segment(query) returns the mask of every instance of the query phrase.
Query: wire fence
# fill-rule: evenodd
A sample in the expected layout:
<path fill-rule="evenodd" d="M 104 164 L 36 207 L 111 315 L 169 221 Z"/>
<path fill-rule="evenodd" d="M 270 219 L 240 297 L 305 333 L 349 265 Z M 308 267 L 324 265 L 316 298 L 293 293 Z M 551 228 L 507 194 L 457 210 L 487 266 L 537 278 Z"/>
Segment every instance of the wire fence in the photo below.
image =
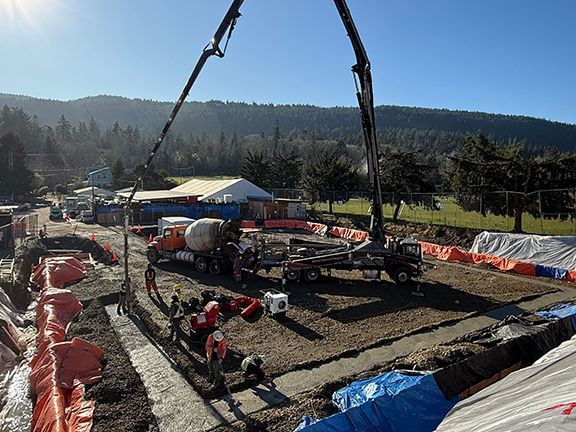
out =
<path fill-rule="evenodd" d="M 515 225 L 515 215 L 520 206 L 523 210 L 521 219 L 523 231 L 532 233 L 562 235 L 576 235 L 576 189 L 554 189 L 537 191 L 525 194 L 511 191 L 486 192 L 475 196 L 467 196 L 455 193 L 383 193 L 384 213 L 387 220 L 391 220 L 394 212 L 398 211 L 398 220 L 413 222 L 503 231 L 512 231 Z M 269 191 L 277 198 L 300 200 L 307 203 L 307 209 L 328 212 L 332 201 L 332 212 L 340 216 L 370 215 L 371 195 L 366 191 L 329 191 L 322 202 L 315 202 L 306 191 L 299 189 L 273 189 Z"/>

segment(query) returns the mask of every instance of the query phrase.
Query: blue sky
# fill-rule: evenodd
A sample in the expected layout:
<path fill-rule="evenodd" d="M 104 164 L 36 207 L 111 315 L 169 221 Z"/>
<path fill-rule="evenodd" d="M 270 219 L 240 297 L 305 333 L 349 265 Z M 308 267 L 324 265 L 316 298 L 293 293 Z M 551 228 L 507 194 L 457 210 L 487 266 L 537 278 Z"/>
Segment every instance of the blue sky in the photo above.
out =
<path fill-rule="evenodd" d="M 576 0 L 347 0 L 372 62 L 376 103 L 528 115 L 576 124 Z M 0 92 L 66 100 L 101 94 L 168 101 L 177 99 L 203 47 L 210 38 L 230 4 L 230 0 L 173 0 L 164 2 L 148 0 L 0 0 Z M 324 106 L 355 105 L 354 87 L 350 70 L 354 57 L 347 37 L 331 0 L 244 0 L 243 13 L 224 59 L 210 59 L 188 100 L 214 99 L 266 103 L 306 103 Z"/>

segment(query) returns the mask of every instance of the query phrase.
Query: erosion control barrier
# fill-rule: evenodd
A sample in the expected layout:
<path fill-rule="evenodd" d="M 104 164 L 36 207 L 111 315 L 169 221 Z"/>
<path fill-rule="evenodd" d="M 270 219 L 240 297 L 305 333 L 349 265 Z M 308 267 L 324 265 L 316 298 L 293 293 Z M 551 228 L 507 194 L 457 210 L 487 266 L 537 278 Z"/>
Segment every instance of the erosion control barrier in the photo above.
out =
<path fill-rule="evenodd" d="M 368 232 L 349 228 L 337 227 L 330 227 L 324 224 L 305 221 L 288 219 L 282 219 L 278 220 L 264 220 L 264 227 L 267 228 L 302 229 L 311 233 L 324 236 L 327 234 L 337 237 L 360 242 L 366 240 L 368 237 Z M 256 226 L 248 222 L 252 221 L 242 221 L 242 227 L 251 228 Z"/>
<path fill-rule="evenodd" d="M 525 262 L 492 255 L 472 252 L 451 246 L 443 246 L 432 243 L 424 242 L 420 242 L 421 247 L 424 254 L 433 256 L 440 260 L 447 261 L 465 262 L 477 264 L 487 263 L 503 271 L 509 271 L 530 276 L 540 276 L 558 279 L 566 279 L 576 283 L 576 270 L 569 270 Z"/>
<path fill-rule="evenodd" d="M 86 271 L 83 263 L 72 257 L 46 258 L 34 271 L 31 277 L 32 281 L 40 286 L 41 293 L 36 310 L 38 333 L 36 343 L 36 351 L 31 362 L 30 385 L 31 391 L 37 398 L 33 414 L 31 431 L 52 432 L 89 432 L 92 426 L 94 406 L 94 402 L 84 400 L 84 384 L 95 384 L 102 378 L 100 360 L 104 352 L 96 346 L 79 338 L 75 338 L 71 341 L 66 341 L 66 334 L 69 323 L 82 311 L 82 306 L 70 290 L 63 287 L 86 277 Z"/>
<path fill-rule="evenodd" d="M 386 432 L 428 432 L 434 430 L 457 402 L 473 395 L 517 370 L 530 364 L 574 335 L 576 319 L 576 306 L 571 304 L 559 306 L 536 314 L 551 320 L 536 323 L 511 317 L 496 325 L 467 336 L 466 341 L 480 345 L 488 349 L 480 353 L 433 372 L 418 374 L 412 373 L 386 372 L 375 377 L 355 382 L 333 394 L 332 401 L 341 412 L 318 421 L 306 416 L 294 432 L 357 432 L 371 430 Z"/>

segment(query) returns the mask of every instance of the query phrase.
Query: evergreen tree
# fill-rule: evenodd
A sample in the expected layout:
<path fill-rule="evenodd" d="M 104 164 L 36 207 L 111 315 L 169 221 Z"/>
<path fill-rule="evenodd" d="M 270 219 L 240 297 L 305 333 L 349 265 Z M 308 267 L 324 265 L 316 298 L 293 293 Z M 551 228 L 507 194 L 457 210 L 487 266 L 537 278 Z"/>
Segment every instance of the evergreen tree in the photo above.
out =
<path fill-rule="evenodd" d="M 397 222 L 399 212 L 402 202 L 407 198 L 400 193 L 411 193 L 411 203 L 431 206 L 431 200 L 426 199 L 426 195 L 420 195 L 417 193 L 432 192 L 436 191 L 433 181 L 433 167 L 423 164 L 418 161 L 420 155 L 418 151 L 400 150 L 389 150 L 384 152 L 380 161 L 380 171 L 382 192 L 388 192 L 383 195 L 383 202 L 395 206 L 393 217 L 393 222 Z"/>
<path fill-rule="evenodd" d="M 5 195 L 25 195 L 30 192 L 34 175 L 26 166 L 26 152 L 24 146 L 18 136 L 9 133 L 0 137 L 0 164 L 3 168 L 0 172 L 0 194 Z"/>
<path fill-rule="evenodd" d="M 119 157 L 113 161 L 111 168 L 112 180 L 112 186 L 116 189 L 122 189 L 122 183 L 121 181 L 124 177 L 124 166 L 122 161 Z"/>
<path fill-rule="evenodd" d="M 529 195 L 536 191 L 546 189 L 576 188 L 576 154 L 566 154 L 561 157 L 555 152 L 549 153 L 544 157 L 529 157 L 525 155 L 521 146 L 513 140 L 506 145 L 499 145 L 480 134 L 473 136 L 467 136 L 455 155 L 450 157 L 451 161 L 448 177 L 454 191 L 459 193 L 458 198 L 459 204 L 467 210 L 480 210 L 483 215 L 488 211 L 496 215 L 514 217 L 514 225 L 513 232 L 522 232 L 522 216 L 526 211 L 536 217 L 540 217 L 540 208 L 542 204 L 536 205 L 534 200 L 529 199 Z M 495 194 L 494 191 L 508 191 Z"/>
<path fill-rule="evenodd" d="M 302 170 L 302 161 L 295 149 L 293 149 L 289 152 L 279 154 L 271 161 L 270 178 L 271 187 L 278 188 L 296 188 L 300 181 Z"/>
<path fill-rule="evenodd" d="M 270 162 L 266 158 L 263 153 L 253 153 L 249 151 L 244 160 L 244 163 L 241 170 L 241 176 L 247 180 L 263 188 L 269 187 L 269 170 Z"/>
<path fill-rule="evenodd" d="M 333 152 L 324 151 L 308 163 L 304 169 L 302 177 L 302 187 L 310 194 L 314 201 L 318 201 L 323 202 L 328 201 L 329 205 L 329 212 L 332 213 L 332 206 L 334 199 L 332 192 L 353 190 L 357 187 L 359 180 L 359 171 L 357 166 L 353 164 L 350 160 Z"/>
<path fill-rule="evenodd" d="M 55 130 L 56 134 L 56 138 L 59 143 L 67 145 L 71 144 L 73 142 L 72 133 L 72 128 L 70 124 L 63 114 L 62 114 L 58 122 Z"/>

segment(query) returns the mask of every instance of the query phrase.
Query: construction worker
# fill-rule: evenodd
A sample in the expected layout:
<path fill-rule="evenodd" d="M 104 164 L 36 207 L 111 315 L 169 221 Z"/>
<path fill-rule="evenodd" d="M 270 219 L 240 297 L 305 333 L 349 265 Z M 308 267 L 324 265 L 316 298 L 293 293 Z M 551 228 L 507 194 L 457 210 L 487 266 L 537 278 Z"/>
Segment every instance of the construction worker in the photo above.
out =
<path fill-rule="evenodd" d="M 127 281 L 123 280 L 120 287 L 119 296 L 119 301 L 117 307 L 117 313 L 118 315 L 122 315 L 122 311 L 125 315 L 126 314 L 128 313 L 126 302 L 127 291 L 126 282 Z"/>
<path fill-rule="evenodd" d="M 154 291 L 157 297 L 159 295 L 158 290 L 155 279 L 156 279 L 156 272 L 152 264 L 150 263 L 149 262 L 147 269 L 144 274 L 145 278 L 147 292 L 150 297 L 152 295 L 152 291 Z"/>
<path fill-rule="evenodd" d="M 242 253 L 238 252 L 235 257 L 233 263 L 233 269 L 234 277 L 236 282 L 241 282 L 242 280 L 242 276 L 243 260 Z"/>
<path fill-rule="evenodd" d="M 259 355 L 252 355 L 243 359 L 241 363 L 241 368 L 244 372 L 244 376 L 254 375 L 260 380 L 265 379 L 265 374 L 261 367 L 264 362 L 264 357 Z"/>
<path fill-rule="evenodd" d="M 182 288 L 180 284 L 175 284 L 173 288 L 173 294 L 176 294 L 179 299 L 182 302 L 184 300 L 184 296 L 181 291 Z"/>
<path fill-rule="evenodd" d="M 169 315 L 169 321 L 171 330 L 170 337 L 171 340 L 175 335 L 175 341 L 177 344 L 180 340 L 181 332 L 180 322 L 184 319 L 185 313 L 184 307 L 178 295 L 174 292 L 171 296 L 172 301 L 170 306 Z"/>
<path fill-rule="evenodd" d="M 222 363 L 226 355 L 227 350 L 226 341 L 221 331 L 215 330 L 208 338 L 205 345 L 209 374 L 208 380 L 213 386 L 215 388 L 224 384 L 224 378 L 222 366 Z"/>

